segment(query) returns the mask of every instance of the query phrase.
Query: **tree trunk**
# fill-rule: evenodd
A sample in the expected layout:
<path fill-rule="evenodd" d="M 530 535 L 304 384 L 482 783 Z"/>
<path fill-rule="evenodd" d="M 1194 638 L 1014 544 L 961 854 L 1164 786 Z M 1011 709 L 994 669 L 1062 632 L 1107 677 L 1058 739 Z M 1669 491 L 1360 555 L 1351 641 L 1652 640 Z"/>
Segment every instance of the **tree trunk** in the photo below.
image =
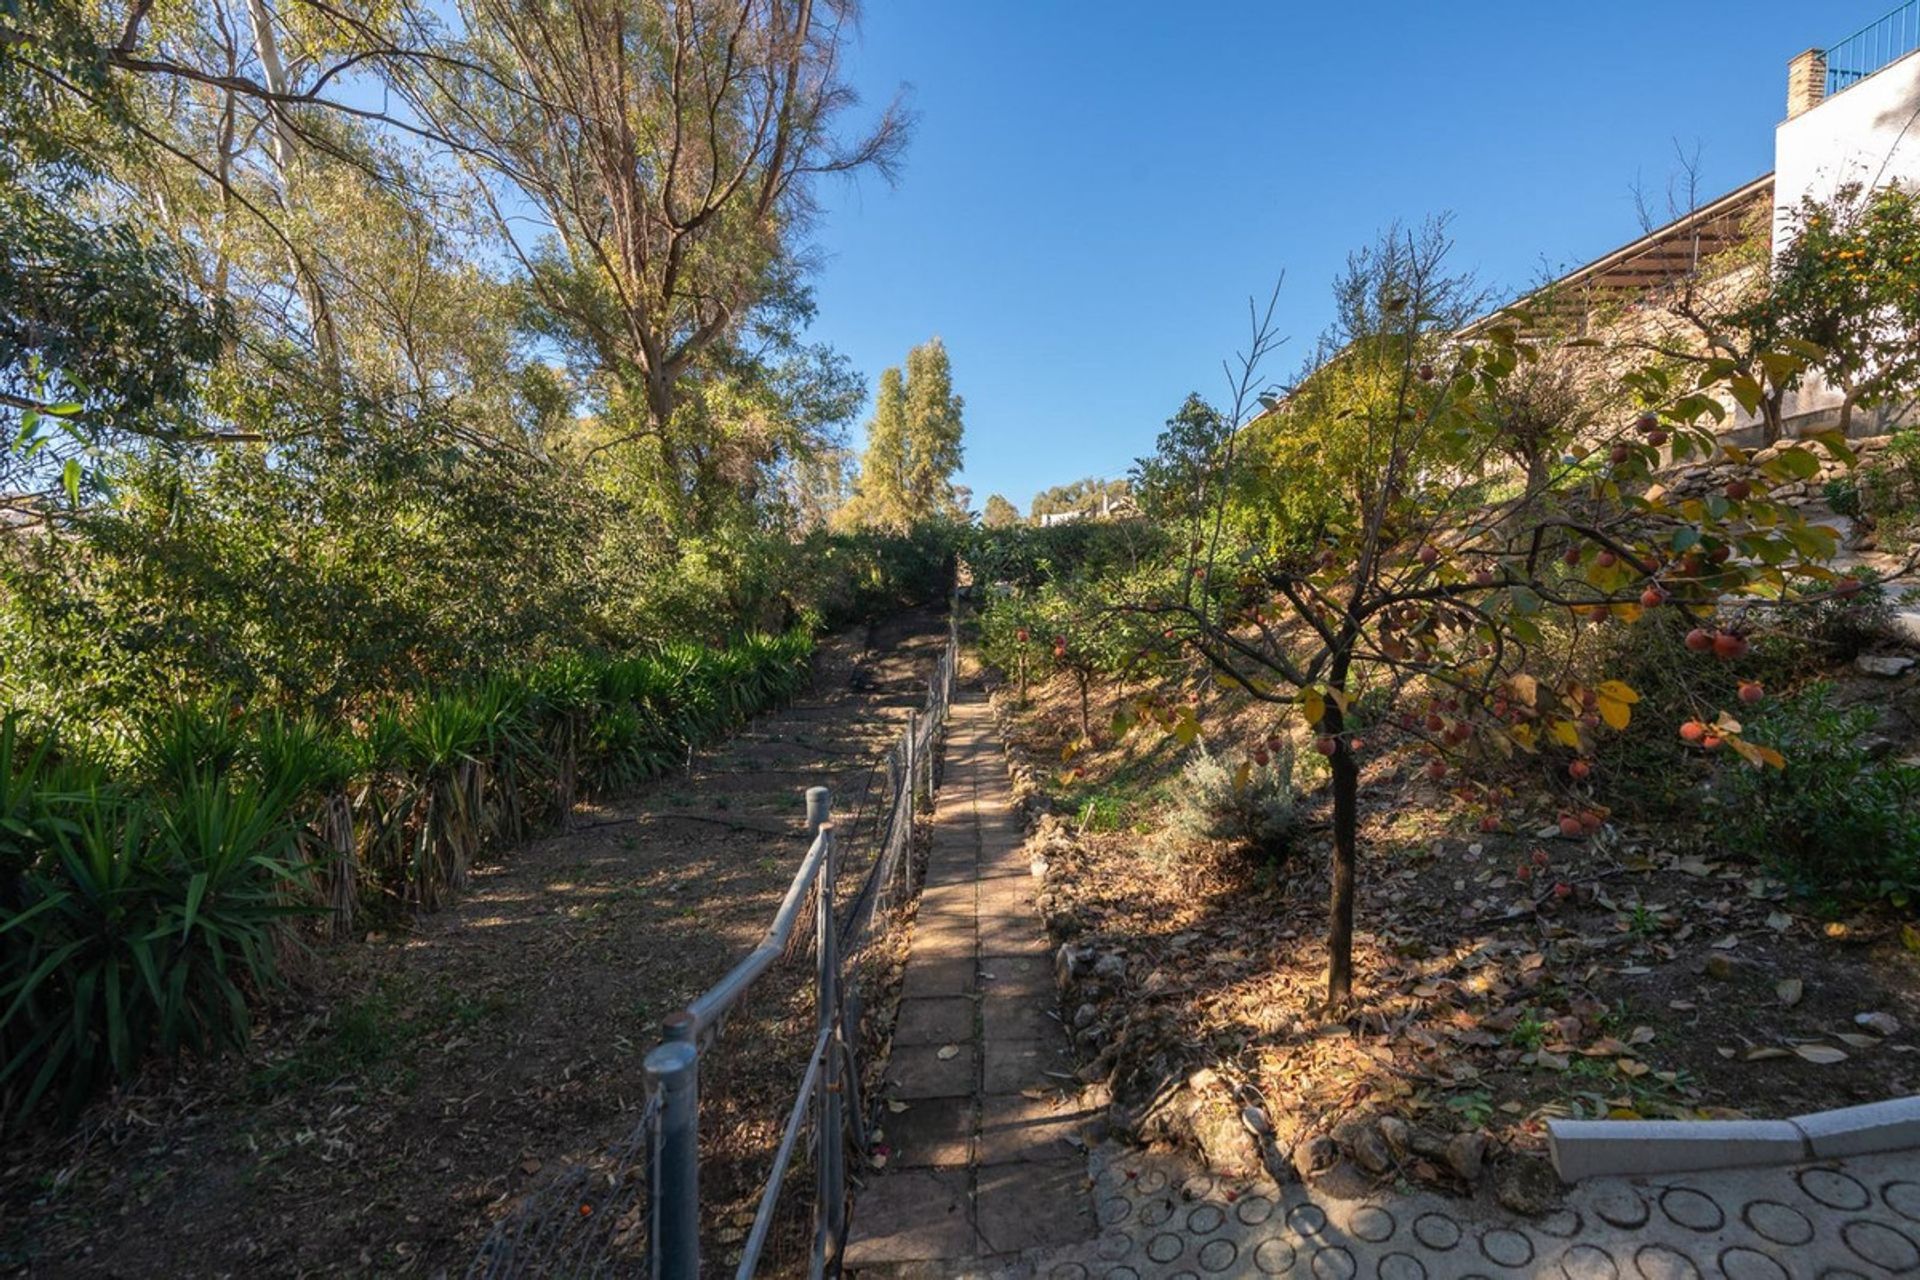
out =
<path fill-rule="evenodd" d="M 1086 673 L 1076 672 L 1079 689 L 1080 705 L 1080 722 L 1084 739 L 1091 741 L 1090 701 L 1090 678 Z"/>
<path fill-rule="evenodd" d="M 1344 735 L 1344 716 L 1329 702 L 1324 727 L 1335 739 L 1335 749 L 1331 759 L 1333 799 L 1333 848 L 1328 938 L 1328 1004 L 1335 1009 L 1349 1005 L 1352 997 L 1353 939 L 1356 874 L 1358 767 Z"/>

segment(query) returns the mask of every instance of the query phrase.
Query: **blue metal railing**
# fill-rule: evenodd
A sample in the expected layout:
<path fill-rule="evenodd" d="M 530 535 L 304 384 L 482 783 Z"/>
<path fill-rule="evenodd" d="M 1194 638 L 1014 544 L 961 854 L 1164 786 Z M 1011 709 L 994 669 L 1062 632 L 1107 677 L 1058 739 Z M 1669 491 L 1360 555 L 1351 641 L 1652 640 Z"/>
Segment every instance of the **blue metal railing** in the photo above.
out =
<path fill-rule="evenodd" d="M 1895 61 L 1920 48 L 1920 0 L 1909 1 L 1826 50 L 1826 96 L 1832 96 L 1860 82 Z"/>

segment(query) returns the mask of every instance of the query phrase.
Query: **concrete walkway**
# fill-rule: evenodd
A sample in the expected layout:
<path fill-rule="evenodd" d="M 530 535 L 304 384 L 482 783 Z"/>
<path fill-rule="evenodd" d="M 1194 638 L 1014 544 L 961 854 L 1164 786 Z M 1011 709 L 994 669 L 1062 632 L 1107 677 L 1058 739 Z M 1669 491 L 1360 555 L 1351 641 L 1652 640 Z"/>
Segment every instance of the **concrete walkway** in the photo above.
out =
<path fill-rule="evenodd" d="M 880 1146 L 886 1150 L 887 1166 L 855 1199 L 846 1263 L 850 1270 L 900 1268 L 949 1274 L 991 1270 L 1030 1250 L 1071 1245 L 1095 1236 L 1086 1142 L 1100 1109 L 1080 1097 L 1057 1012 L 1051 953 L 1034 900 L 1034 885 L 997 732 L 984 694 L 966 689 L 953 706 L 926 880 L 912 941 L 890 1063 Z"/>

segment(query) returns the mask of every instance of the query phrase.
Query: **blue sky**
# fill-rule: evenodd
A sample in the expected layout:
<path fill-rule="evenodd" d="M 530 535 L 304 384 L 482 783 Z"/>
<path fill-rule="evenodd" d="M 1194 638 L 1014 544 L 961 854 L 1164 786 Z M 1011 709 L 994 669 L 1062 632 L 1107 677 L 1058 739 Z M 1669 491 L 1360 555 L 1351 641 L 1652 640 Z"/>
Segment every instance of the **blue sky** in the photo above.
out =
<path fill-rule="evenodd" d="M 1284 269 L 1281 331 L 1292 338 L 1268 371 L 1276 382 L 1291 374 L 1329 317 L 1328 287 L 1348 253 L 1393 220 L 1452 213 L 1457 263 L 1498 288 L 1520 287 L 1546 268 L 1572 267 L 1636 236 L 1635 182 L 1663 204 L 1678 144 L 1701 158 L 1703 196 L 1717 195 L 1771 169 L 1773 128 L 1783 114 L 1787 59 L 1806 47 L 1832 44 L 1892 6 L 1892 0 L 1441 4 L 1143 3 L 1132 0 L 870 0 L 847 65 L 864 98 L 876 106 L 904 85 L 920 121 L 897 188 L 871 177 L 824 187 L 815 335 L 849 355 L 870 380 L 931 334 L 946 340 L 967 412 L 966 482 L 977 506 L 998 491 L 1025 508 L 1034 491 L 1088 475 L 1122 475 L 1190 389 L 1218 398 L 1221 359 L 1243 338 L 1247 295 L 1266 293 Z"/>

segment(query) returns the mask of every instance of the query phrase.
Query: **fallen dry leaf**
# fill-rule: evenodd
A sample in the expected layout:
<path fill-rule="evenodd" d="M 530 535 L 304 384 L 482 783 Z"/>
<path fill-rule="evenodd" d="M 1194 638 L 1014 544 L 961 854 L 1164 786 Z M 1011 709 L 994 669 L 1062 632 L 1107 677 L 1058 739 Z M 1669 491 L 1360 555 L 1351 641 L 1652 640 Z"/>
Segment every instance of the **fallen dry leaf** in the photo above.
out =
<path fill-rule="evenodd" d="M 1782 980 L 1776 984 L 1776 994 L 1781 1003 L 1789 1008 L 1798 1004 L 1804 996 L 1804 982 L 1796 977 Z"/>
<path fill-rule="evenodd" d="M 949 1060 L 957 1056 L 959 1052 L 959 1047 L 955 1044 L 948 1044 L 943 1046 L 938 1050 L 936 1055 L 939 1060 Z"/>
<path fill-rule="evenodd" d="M 1796 1045 L 1793 1052 L 1806 1061 L 1823 1065 L 1837 1064 L 1848 1059 L 1849 1055 L 1843 1050 L 1828 1045 L 1810 1044 Z"/>

